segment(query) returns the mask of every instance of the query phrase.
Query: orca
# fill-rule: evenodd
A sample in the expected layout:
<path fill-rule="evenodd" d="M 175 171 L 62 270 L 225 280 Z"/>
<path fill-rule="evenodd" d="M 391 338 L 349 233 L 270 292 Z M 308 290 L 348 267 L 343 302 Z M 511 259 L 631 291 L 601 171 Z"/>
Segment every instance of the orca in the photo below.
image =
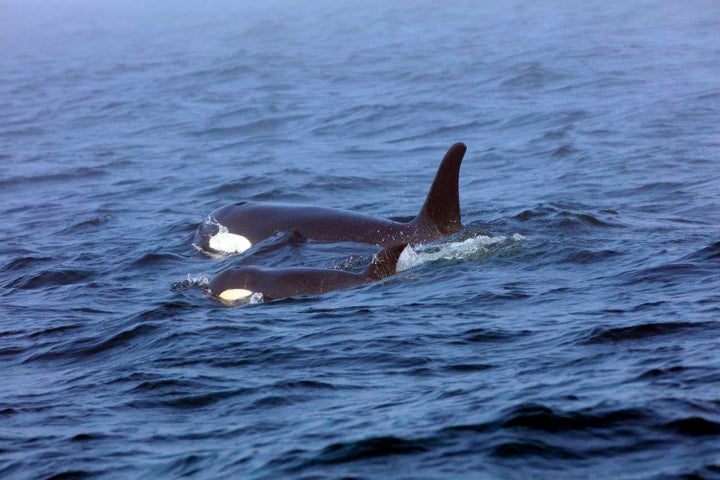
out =
<path fill-rule="evenodd" d="M 209 282 L 207 290 L 210 296 L 223 302 L 232 304 L 257 298 L 267 301 L 302 295 L 318 295 L 332 291 L 366 284 L 383 279 L 396 273 L 397 262 L 407 243 L 390 245 L 378 253 L 364 272 L 358 273 L 338 270 L 300 267 L 288 268 L 265 268 L 250 266 L 232 267 L 220 272 Z"/>
<path fill-rule="evenodd" d="M 304 237 L 318 242 L 329 242 L 346 241 L 384 246 L 400 242 L 405 242 L 415 245 L 442 239 L 461 230 L 461 221 L 458 184 L 460 166 L 466 150 L 465 144 L 458 142 L 451 146 L 442 160 L 424 204 L 418 215 L 410 223 L 398 222 L 340 209 L 324 207 L 268 202 L 239 202 L 222 207 L 212 212 L 201 224 L 195 232 L 193 244 L 197 249 L 211 256 L 241 253 L 263 240 L 279 232 L 295 230 Z"/>

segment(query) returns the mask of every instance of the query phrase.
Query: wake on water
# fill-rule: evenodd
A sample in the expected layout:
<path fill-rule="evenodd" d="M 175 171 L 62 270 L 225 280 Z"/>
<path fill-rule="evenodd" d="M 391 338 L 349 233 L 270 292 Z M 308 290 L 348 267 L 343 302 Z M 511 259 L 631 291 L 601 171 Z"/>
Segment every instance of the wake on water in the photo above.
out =
<path fill-rule="evenodd" d="M 524 236 L 516 233 L 511 236 L 502 236 L 492 237 L 484 235 L 478 235 L 459 241 L 440 244 L 420 245 L 414 249 L 409 244 L 400 256 L 396 268 L 398 273 L 423 264 L 440 260 L 463 260 L 470 261 L 475 260 L 489 252 L 494 248 L 514 245 L 524 240 Z"/>

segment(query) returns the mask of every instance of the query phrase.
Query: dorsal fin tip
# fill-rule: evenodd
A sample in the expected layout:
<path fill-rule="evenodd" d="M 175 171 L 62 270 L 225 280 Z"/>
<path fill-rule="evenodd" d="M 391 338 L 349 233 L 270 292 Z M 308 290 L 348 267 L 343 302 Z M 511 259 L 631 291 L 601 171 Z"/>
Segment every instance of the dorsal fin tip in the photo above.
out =
<path fill-rule="evenodd" d="M 466 152 L 467 148 L 466 144 L 462 142 L 455 142 L 450 148 L 448 152 L 452 151 L 456 151 L 457 150 L 462 156 Z"/>

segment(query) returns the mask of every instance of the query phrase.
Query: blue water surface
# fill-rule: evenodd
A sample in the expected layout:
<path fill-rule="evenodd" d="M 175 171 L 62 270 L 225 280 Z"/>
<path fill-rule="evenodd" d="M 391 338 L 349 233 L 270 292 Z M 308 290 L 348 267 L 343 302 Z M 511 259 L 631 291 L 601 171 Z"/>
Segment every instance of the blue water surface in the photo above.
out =
<path fill-rule="evenodd" d="M 720 477 L 720 4 L 712 1 L 468 2 L 312 2 L 5 0 L 0 4 L 0 365 L 0 477 L 7 478 L 631 478 Z M 349 209 L 385 218 L 410 219 L 419 211 L 443 152 L 457 140 L 469 145 L 459 180 L 464 230 L 428 251 L 476 238 L 494 238 L 466 255 L 442 255 L 378 283 L 323 295 L 230 308 L 212 300 L 203 291 L 204 280 L 230 265 L 305 266 L 362 270 L 379 248 L 363 244 L 281 244 L 222 259 L 208 258 L 191 247 L 192 232 L 211 210 L 245 199 L 301 202 Z"/>

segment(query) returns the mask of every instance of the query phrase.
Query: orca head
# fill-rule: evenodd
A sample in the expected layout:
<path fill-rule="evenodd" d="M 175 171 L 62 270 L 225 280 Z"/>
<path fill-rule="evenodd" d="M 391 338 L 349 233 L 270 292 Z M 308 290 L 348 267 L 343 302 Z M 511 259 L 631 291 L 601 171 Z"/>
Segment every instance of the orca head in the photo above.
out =
<path fill-rule="evenodd" d="M 246 301 L 251 301 L 253 296 L 256 297 L 262 293 L 255 291 L 252 286 L 255 282 L 256 274 L 256 269 L 249 267 L 235 267 L 220 272 L 211 280 L 208 286 L 208 291 L 211 296 L 224 302 L 231 303 Z"/>

